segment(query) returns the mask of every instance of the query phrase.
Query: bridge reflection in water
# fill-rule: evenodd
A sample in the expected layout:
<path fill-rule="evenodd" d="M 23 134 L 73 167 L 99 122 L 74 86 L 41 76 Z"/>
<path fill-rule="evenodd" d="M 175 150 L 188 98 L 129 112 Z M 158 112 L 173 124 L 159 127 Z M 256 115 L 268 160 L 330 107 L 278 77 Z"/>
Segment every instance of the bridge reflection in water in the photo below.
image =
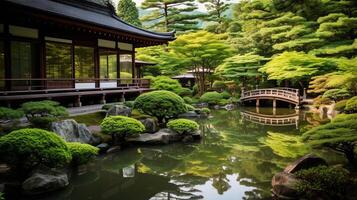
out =
<path fill-rule="evenodd" d="M 259 108 L 257 108 L 257 112 L 250 112 L 252 111 L 242 110 L 241 112 L 243 119 L 257 124 L 272 126 L 290 126 L 295 125 L 296 129 L 298 129 L 299 123 L 299 112 L 293 113 L 294 114 L 276 115 L 273 111 L 273 115 L 261 114 L 259 112 Z"/>

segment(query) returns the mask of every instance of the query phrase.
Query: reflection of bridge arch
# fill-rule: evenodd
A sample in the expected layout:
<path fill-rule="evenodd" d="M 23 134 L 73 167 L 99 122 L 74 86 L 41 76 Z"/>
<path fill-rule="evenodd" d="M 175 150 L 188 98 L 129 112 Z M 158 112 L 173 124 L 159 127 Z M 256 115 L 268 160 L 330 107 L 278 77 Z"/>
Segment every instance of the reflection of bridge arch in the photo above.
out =
<path fill-rule="evenodd" d="M 284 101 L 290 103 L 294 104 L 298 106 L 301 102 L 301 100 L 298 89 L 288 88 L 267 88 L 263 89 L 259 89 L 247 91 L 243 92 L 240 99 L 241 102 L 253 100 L 256 100 L 256 105 L 259 106 L 259 99 L 268 99 L 273 100 L 273 107 L 276 107 L 276 100 Z"/>
<path fill-rule="evenodd" d="M 295 114 L 281 115 L 269 115 L 261 114 L 247 111 L 243 111 L 241 112 L 243 119 L 258 124 L 264 125 L 275 126 L 288 126 L 295 125 L 297 128 L 298 126 L 299 118 L 299 114 L 293 113 Z"/>

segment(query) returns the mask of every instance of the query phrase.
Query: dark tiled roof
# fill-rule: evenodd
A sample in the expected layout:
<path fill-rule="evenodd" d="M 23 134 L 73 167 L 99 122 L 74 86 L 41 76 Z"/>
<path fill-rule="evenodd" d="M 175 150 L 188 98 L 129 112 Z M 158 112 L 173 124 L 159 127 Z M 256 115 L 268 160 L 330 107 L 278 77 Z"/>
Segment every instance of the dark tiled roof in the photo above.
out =
<path fill-rule="evenodd" d="M 66 17 L 95 25 L 111 29 L 129 33 L 135 35 L 143 36 L 149 38 L 169 41 L 175 39 L 174 32 L 162 33 L 158 33 L 145 30 L 142 29 L 129 24 L 121 20 L 116 15 L 113 7 L 107 3 L 107 0 L 5 0 L 5 1 L 26 7 L 42 11 L 63 17 Z"/>

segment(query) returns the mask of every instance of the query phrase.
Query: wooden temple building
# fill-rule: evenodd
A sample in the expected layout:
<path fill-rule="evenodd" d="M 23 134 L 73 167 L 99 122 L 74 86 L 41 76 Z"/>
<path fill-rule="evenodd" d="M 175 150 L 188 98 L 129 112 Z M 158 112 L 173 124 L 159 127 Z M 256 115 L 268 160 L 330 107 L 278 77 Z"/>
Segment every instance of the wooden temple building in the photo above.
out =
<path fill-rule="evenodd" d="M 83 98 L 105 102 L 107 96 L 120 96 L 130 93 L 140 93 L 149 89 L 150 82 L 146 79 L 142 79 L 140 69 L 145 63 L 135 63 L 135 48 L 164 44 L 175 39 L 174 32 L 164 33 L 151 32 L 128 24 L 119 19 L 115 13 L 114 7 L 106 0 L 0 0 L 0 104 L 6 104 L 30 100 L 51 99 L 62 101 L 75 102 L 75 105 L 80 106 Z"/>

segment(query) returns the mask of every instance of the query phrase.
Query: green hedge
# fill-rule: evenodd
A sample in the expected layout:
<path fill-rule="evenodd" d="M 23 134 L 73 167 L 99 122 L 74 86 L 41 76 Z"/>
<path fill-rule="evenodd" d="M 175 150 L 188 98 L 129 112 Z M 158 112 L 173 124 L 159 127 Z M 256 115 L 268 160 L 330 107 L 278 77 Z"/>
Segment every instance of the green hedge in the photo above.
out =
<path fill-rule="evenodd" d="M 206 114 L 210 114 L 211 112 L 212 111 L 208 108 L 202 108 L 201 111 L 202 112 Z"/>
<path fill-rule="evenodd" d="M 302 195 L 303 194 L 309 199 L 316 197 L 316 195 L 323 194 L 327 197 L 333 199 L 344 199 L 347 189 L 352 183 L 349 175 L 348 171 L 342 168 L 337 168 L 324 166 L 320 166 L 304 170 L 298 171 L 296 174 L 297 177 L 303 180 L 298 186 L 298 189 Z"/>
<path fill-rule="evenodd" d="M 211 105 L 215 105 L 219 104 L 220 100 L 224 99 L 223 98 L 221 94 L 217 92 L 207 92 L 203 94 L 200 98 L 200 102 L 202 102 L 207 103 Z"/>
<path fill-rule="evenodd" d="M 157 117 L 160 122 L 166 121 L 168 119 L 176 117 L 180 114 L 187 112 L 187 109 L 183 99 L 175 93 L 168 91 L 160 90 L 162 91 L 154 91 L 147 93 L 142 94 L 138 97 L 137 97 L 135 101 L 134 108 L 139 110 L 142 113 Z"/>
<path fill-rule="evenodd" d="M 103 133 L 112 135 L 114 134 L 119 136 L 122 137 L 132 136 L 136 136 L 145 131 L 145 126 L 139 121 L 133 118 L 122 116 L 109 116 L 111 117 L 106 117 L 100 125 Z"/>
<path fill-rule="evenodd" d="M 347 100 L 346 104 L 345 111 L 349 113 L 356 113 L 357 111 L 357 96 L 352 97 L 351 99 Z"/>
<path fill-rule="evenodd" d="M 174 119 L 176 120 L 172 120 L 167 123 L 167 127 L 177 132 L 177 133 L 184 134 L 189 134 L 194 132 L 198 130 L 199 128 L 199 127 L 198 123 L 192 120 L 186 119 Z"/>
<path fill-rule="evenodd" d="M 88 163 L 90 161 L 98 154 L 99 150 L 98 148 L 88 144 L 84 144 L 77 142 L 68 142 L 67 145 L 71 153 L 72 157 L 72 163 L 79 165 Z"/>
<path fill-rule="evenodd" d="M 216 90 L 221 91 L 227 88 L 226 83 L 225 85 L 224 81 L 222 81 L 216 80 L 218 81 L 214 81 L 212 85 L 212 88 Z"/>
<path fill-rule="evenodd" d="M 67 164 L 71 161 L 71 154 L 64 140 L 55 133 L 40 129 L 20 129 L 12 132 L 4 136 L 0 137 L 0 154 L 2 159 L 8 164 L 16 168 L 22 168 L 29 169 L 40 164 L 50 167 L 54 167 L 63 166 Z"/>
<path fill-rule="evenodd" d="M 20 119 L 24 114 L 22 110 L 16 110 L 9 108 L 4 107 L 0 107 L 0 121 L 12 120 L 16 119 Z"/>
<path fill-rule="evenodd" d="M 171 79 L 170 77 L 162 76 L 158 76 L 157 78 L 156 76 L 151 84 L 151 88 L 158 90 L 165 90 L 173 92 L 177 94 L 178 94 L 181 92 L 182 88 L 181 84 L 177 81 L 179 80 Z"/>

